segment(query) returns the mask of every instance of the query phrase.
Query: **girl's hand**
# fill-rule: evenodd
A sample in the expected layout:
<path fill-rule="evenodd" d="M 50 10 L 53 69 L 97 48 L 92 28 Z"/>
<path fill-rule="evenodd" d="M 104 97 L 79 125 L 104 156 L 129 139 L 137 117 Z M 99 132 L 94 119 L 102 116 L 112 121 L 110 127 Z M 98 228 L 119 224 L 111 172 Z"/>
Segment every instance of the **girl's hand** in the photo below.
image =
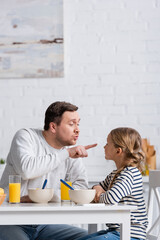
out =
<path fill-rule="evenodd" d="M 23 203 L 33 203 L 33 202 L 29 197 L 28 195 L 24 195 L 26 196 L 22 196 L 20 202 Z"/>
<path fill-rule="evenodd" d="M 105 193 L 105 190 L 99 185 L 97 185 L 92 188 L 95 189 L 96 189 L 96 194 L 94 200 L 94 202 L 98 203 L 100 198 L 100 195 L 103 193 Z"/>

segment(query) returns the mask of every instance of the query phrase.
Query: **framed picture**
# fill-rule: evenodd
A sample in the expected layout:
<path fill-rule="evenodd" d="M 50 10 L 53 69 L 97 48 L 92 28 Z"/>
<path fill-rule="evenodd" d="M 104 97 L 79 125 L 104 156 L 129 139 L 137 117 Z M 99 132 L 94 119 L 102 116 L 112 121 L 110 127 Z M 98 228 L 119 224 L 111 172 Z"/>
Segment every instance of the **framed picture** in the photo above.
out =
<path fill-rule="evenodd" d="M 63 32 L 63 0 L 2 0 L 0 3 L 0 78 L 46 78 L 63 77 L 64 73 Z"/>

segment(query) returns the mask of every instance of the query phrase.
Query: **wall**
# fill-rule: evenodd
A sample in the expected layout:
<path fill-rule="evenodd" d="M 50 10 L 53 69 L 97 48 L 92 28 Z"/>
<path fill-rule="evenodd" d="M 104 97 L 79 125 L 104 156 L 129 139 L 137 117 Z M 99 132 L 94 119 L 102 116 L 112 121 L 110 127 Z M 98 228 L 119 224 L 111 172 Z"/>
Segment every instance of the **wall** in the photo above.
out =
<path fill-rule="evenodd" d="M 155 145 L 157 152 L 157 164 L 160 168 L 160 60 L 160 0 L 88 0 L 64 0 L 64 13 L 65 63 L 65 77 L 56 79 L 0 79 L 0 157 L 6 157 L 9 149 L 12 138 L 16 131 L 23 127 L 43 127 L 44 112 L 49 104 L 57 100 L 62 100 L 69 101 L 79 106 L 79 111 L 81 118 L 81 135 L 78 144 L 88 144 L 98 142 L 98 147 L 89 151 L 89 155 L 88 159 L 84 159 L 88 172 L 90 178 L 99 175 L 106 175 L 112 168 L 113 164 L 105 161 L 103 147 L 105 143 L 107 135 L 111 129 L 120 126 L 127 126 L 136 128 L 142 136 L 149 138 L 150 142 Z"/>

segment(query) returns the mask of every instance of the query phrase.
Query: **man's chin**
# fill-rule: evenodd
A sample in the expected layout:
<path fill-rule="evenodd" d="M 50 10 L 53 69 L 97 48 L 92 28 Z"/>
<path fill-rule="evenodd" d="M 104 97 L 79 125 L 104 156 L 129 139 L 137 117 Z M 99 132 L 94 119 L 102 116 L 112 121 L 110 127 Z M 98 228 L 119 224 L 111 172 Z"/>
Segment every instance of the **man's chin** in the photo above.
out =
<path fill-rule="evenodd" d="M 77 142 L 78 141 L 74 140 L 70 142 L 68 142 L 67 146 L 72 146 L 76 144 Z"/>
<path fill-rule="evenodd" d="M 72 145 L 75 145 L 77 142 L 77 140 L 73 140 L 72 143 Z"/>

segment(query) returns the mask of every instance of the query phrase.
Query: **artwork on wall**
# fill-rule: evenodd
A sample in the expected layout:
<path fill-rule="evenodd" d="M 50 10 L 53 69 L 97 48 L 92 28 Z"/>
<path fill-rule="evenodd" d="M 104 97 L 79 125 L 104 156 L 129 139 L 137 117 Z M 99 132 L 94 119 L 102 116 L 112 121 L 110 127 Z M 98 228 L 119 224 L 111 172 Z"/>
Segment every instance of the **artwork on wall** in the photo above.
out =
<path fill-rule="evenodd" d="M 63 77 L 64 70 L 63 55 L 63 0 L 4 0 L 0 2 L 0 78 L 44 78 Z"/>

